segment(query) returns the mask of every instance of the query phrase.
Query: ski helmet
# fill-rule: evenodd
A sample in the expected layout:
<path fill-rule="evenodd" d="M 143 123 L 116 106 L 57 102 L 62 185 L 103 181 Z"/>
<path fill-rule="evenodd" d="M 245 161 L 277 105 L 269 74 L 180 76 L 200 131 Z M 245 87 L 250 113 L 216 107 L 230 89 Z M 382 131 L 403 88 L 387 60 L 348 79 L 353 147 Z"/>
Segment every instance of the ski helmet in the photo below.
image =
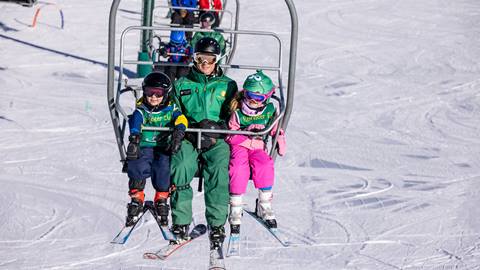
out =
<path fill-rule="evenodd" d="M 186 43 L 185 31 L 171 31 L 170 38 L 170 42 L 178 45 Z"/>
<path fill-rule="evenodd" d="M 145 77 L 142 83 L 142 88 L 144 96 L 148 94 L 149 91 L 153 91 L 157 92 L 162 96 L 168 96 L 172 88 L 172 84 L 170 79 L 166 74 L 159 72 L 152 72 Z"/>
<path fill-rule="evenodd" d="M 215 23 L 216 19 L 212 12 L 204 12 L 200 17 L 200 22 L 205 22 L 209 24 L 211 26 Z"/>
<path fill-rule="evenodd" d="M 221 51 L 219 43 L 213 38 L 209 37 L 202 37 L 195 45 L 195 53 L 207 53 L 211 54 L 220 55 Z"/>
<path fill-rule="evenodd" d="M 272 81 L 268 76 L 264 74 L 262 70 L 257 70 L 256 73 L 249 75 L 245 81 L 243 85 L 243 89 L 250 92 L 257 93 L 263 95 L 267 95 L 271 96 L 275 87 Z"/>

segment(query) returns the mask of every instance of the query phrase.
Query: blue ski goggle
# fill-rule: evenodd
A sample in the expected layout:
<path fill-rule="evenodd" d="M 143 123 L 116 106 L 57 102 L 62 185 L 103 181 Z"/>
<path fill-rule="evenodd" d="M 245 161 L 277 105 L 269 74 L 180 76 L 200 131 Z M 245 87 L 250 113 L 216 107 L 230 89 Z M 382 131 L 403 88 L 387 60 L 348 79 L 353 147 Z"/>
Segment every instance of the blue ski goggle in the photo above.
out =
<path fill-rule="evenodd" d="M 268 94 L 264 94 L 256 93 L 245 90 L 244 89 L 245 98 L 249 100 L 252 100 L 263 103 L 264 102 L 273 95 L 273 91 L 269 92 Z"/>

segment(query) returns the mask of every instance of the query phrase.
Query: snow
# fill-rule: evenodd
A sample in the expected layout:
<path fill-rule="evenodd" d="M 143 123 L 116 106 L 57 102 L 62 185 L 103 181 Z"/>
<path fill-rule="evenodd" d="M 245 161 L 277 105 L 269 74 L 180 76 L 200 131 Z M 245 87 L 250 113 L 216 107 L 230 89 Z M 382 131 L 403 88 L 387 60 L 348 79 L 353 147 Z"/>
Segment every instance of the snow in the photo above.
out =
<path fill-rule="evenodd" d="M 285 249 L 248 215 L 243 218 L 242 257 L 226 259 L 227 269 L 480 269 L 480 184 L 480 63 L 480 1 L 406 0 L 312 1 L 295 0 L 300 22 L 300 35 L 294 107 L 287 131 L 288 154 L 277 160 L 274 204 L 279 223 L 298 245 Z M 126 175 L 122 173 L 106 100 L 106 73 L 108 18 L 111 1 L 59 1 L 42 9 L 36 28 L 29 27 L 35 10 L 1 2 L 0 7 L 0 181 L 0 269 L 205 269 L 208 263 L 208 239 L 203 236 L 165 262 L 142 259 L 143 252 L 158 250 L 165 242 L 151 217 L 143 223 L 124 247 L 108 243 L 122 226 L 128 200 Z M 288 43 L 288 11 L 283 1 L 262 1 L 244 0 L 241 9 L 241 29 L 275 31 Z M 238 58 L 251 64 L 273 59 L 274 55 L 259 51 L 262 57 L 251 55 L 266 43 L 252 38 L 238 49 Z M 118 30 L 139 22 L 140 0 L 124 0 L 120 6 Z M 204 222 L 203 195 L 196 193 L 194 200 L 195 222 Z M 254 206 L 255 190 L 250 186 L 246 200 L 250 207 Z M 60 29 L 59 7 L 65 15 L 65 29 Z M 134 57 L 138 46 L 131 43 L 126 50 Z M 152 188 L 148 184 L 147 196 L 152 196 Z"/>

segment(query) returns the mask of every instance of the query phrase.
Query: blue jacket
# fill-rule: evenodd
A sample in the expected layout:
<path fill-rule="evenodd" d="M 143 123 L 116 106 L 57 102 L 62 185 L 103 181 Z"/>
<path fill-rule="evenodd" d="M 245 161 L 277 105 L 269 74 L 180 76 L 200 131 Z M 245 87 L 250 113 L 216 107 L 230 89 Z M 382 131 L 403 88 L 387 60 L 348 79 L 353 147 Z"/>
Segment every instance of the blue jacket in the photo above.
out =
<path fill-rule="evenodd" d="M 185 42 L 185 43 L 181 45 L 177 45 L 170 43 L 167 44 L 163 49 L 161 53 L 164 54 L 173 53 L 184 54 L 182 55 L 172 55 L 168 56 L 168 60 L 169 62 L 178 63 L 187 63 L 190 61 L 190 57 L 192 53 L 191 47 Z"/>
<path fill-rule="evenodd" d="M 172 0 L 171 2 L 173 7 L 184 7 L 197 8 L 197 0 Z"/>
<path fill-rule="evenodd" d="M 142 102 L 137 105 L 137 108 L 130 117 L 128 121 L 129 123 L 130 135 L 139 135 L 142 131 L 142 126 L 147 122 L 141 110 L 150 114 L 153 113 L 164 113 L 171 114 L 172 122 L 176 127 L 182 130 L 186 130 L 186 124 L 182 121 L 176 121 L 180 116 L 184 117 L 181 112 L 178 108 L 174 103 L 170 102 L 166 105 L 154 108 Z M 167 127 L 172 125 L 168 124 Z"/>

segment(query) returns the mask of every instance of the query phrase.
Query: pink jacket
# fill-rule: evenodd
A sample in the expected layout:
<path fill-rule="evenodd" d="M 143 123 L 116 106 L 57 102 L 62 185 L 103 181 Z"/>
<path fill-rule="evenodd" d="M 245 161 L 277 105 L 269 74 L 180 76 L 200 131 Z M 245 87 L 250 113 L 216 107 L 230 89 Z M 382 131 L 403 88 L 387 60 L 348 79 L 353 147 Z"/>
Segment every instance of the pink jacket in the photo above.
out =
<path fill-rule="evenodd" d="M 265 150 L 266 148 L 264 142 L 261 138 L 251 138 L 247 136 L 243 135 L 228 135 L 225 140 L 228 144 L 233 145 L 239 145 L 251 150 L 260 149 Z M 286 141 L 284 131 L 280 128 L 279 135 L 277 141 L 278 146 L 277 151 L 280 156 L 284 155 L 286 151 Z M 236 113 L 232 113 L 228 123 L 229 130 L 240 130 L 240 126 L 238 117 Z M 266 127 L 263 125 L 254 124 L 247 127 L 246 131 L 255 130 L 260 130 Z M 276 124 L 270 132 L 270 136 L 274 136 L 277 130 L 278 126 Z"/>

